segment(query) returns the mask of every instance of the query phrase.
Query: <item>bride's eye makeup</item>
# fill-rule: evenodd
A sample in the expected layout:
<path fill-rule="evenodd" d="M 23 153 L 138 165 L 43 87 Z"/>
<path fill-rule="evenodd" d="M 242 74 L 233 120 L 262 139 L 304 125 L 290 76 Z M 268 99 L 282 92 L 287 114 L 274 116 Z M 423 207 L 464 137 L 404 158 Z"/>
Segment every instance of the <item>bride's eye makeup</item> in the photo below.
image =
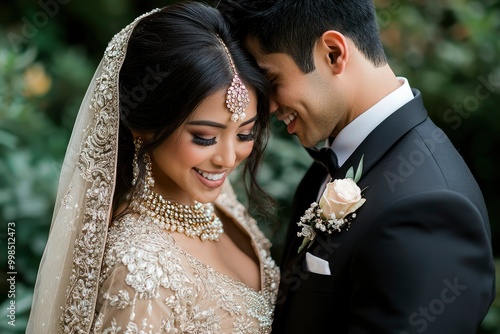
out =
<path fill-rule="evenodd" d="M 249 132 L 251 133 L 245 134 L 239 134 L 237 135 L 239 140 L 244 142 L 249 141 L 253 141 L 255 139 L 255 135 L 253 131 Z"/>
<path fill-rule="evenodd" d="M 243 123 L 240 127 L 247 127 L 243 129 L 241 133 L 237 134 L 238 139 L 243 142 L 246 142 L 255 140 L 255 130 L 254 132 L 255 126 L 256 116 Z"/>
<path fill-rule="evenodd" d="M 198 145 L 203 146 L 211 146 L 216 144 L 217 142 L 215 137 L 211 138 L 208 139 L 194 134 L 192 134 L 193 137 L 192 142 Z"/>
<path fill-rule="evenodd" d="M 227 129 L 227 125 L 207 120 L 193 120 L 188 123 L 189 126 L 197 126 L 195 128 L 188 130 L 192 137 L 192 142 L 197 145 L 202 146 L 212 146 L 217 144 L 217 137 L 213 135 L 219 132 L 213 132 L 214 127 L 218 131 L 224 131 Z M 238 129 L 239 133 L 236 134 L 236 136 L 240 142 L 249 142 L 255 140 L 254 124 L 256 120 L 257 115 L 241 124 Z M 203 130 L 207 127 L 211 128 L 213 130 Z M 200 129 L 199 126 L 205 127 Z"/>

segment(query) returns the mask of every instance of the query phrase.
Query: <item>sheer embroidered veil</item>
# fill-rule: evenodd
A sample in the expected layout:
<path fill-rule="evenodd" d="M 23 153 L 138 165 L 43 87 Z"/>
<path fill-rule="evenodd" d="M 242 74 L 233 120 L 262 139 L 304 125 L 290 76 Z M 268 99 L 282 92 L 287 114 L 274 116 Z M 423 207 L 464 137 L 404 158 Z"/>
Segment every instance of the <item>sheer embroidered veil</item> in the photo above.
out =
<path fill-rule="evenodd" d="M 61 172 L 57 197 L 48 240 L 39 269 L 33 300 L 32 308 L 26 333 L 89 333 L 92 323 L 97 295 L 99 275 L 106 238 L 107 228 L 112 215 L 112 206 L 116 175 L 119 119 L 118 78 L 125 56 L 129 38 L 137 22 L 158 9 L 141 16 L 113 37 L 109 44 L 89 86 L 79 111 L 67 150 Z"/>
<path fill-rule="evenodd" d="M 257 97 L 257 118 L 254 125 L 254 146 L 244 168 L 250 181 L 249 197 L 262 201 L 267 199 L 256 184 L 255 176 L 266 140 L 269 126 L 268 82 L 231 34 L 229 27 L 216 9 L 198 2 L 186 1 L 147 13 L 139 17 L 112 38 L 94 75 L 79 110 L 63 164 L 48 242 L 39 269 L 27 333 L 89 333 L 92 329 L 100 279 L 100 273 L 107 236 L 107 231 L 113 215 L 113 206 L 131 191 L 127 177 L 132 178 L 132 158 L 129 164 L 121 159 L 127 159 L 126 149 L 133 151 L 131 128 L 153 133 L 152 139 L 142 147 L 146 153 L 156 147 L 183 123 L 201 101 L 216 91 L 230 87 L 237 76 L 252 88 Z M 133 106 L 126 103 L 138 85 L 151 85 L 151 80 L 145 83 L 143 79 L 144 71 L 158 81 L 158 88 L 152 88 L 141 102 Z M 238 110 L 228 109 L 228 119 L 235 114 L 244 117 Z M 160 15 L 151 15 L 167 8 L 178 8 Z M 120 112 L 120 91 L 124 94 Z M 151 74 L 152 66 L 160 72 Z M 134 30 L 140 21 L 146 17 L 144 21 Z M 126 67 L 120 72 L 125 61 Z M 129 40 L 133 32 L 134 40 Z"/>

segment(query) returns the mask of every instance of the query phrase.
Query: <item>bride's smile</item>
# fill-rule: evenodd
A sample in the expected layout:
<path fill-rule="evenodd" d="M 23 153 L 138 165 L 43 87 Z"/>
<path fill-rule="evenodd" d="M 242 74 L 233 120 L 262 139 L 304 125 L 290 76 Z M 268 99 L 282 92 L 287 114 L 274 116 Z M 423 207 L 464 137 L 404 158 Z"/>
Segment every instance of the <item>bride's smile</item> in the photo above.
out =
<path fill-rule="evenodd" d="M 250 91 L 250 104 L 246 110 L 247 118 L 235 122 L 231 121 L 225 102 L 226 98 L 226 89 L 221 89 L 204 99 L 185 122 L 168 138 L 152 152 L 151 157 L 155 182 L 153 190 L 165 198 L 182 204 L 191 205 L 196 201 L 203 203 L 213 202 L 219 195 L 226 177 L 245 159 L 250 155 L 254 145 L 253 128 L 257 113 L 257 106 L 255 94 Z M 145 134 L 139 135 L 147 141 L 151 135 Z"/>

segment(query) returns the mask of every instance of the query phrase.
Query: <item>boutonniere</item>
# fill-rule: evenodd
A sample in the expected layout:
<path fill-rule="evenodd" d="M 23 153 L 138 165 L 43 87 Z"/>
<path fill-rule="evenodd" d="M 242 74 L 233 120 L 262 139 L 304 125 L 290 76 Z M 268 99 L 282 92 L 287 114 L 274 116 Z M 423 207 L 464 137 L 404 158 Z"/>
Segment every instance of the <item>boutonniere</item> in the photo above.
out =
<path fill-rule="evenodd" d="M 300 253 L 304 247 L 311 244 L 318 233 L 322 233 L 331 234 L 335 231 L 340 232 L 346 225 L 348 229 L 352 221 L 356 216 L 355 211 L 365 203 L 366 199 L 362 197 L 361 190 L 356 183 L 361 179 L 363 164 L 363 155 L 361 159 L 355 174 L 352 166 L 348 171 L 344 179 L 337 179 L 328 183 L 318 203 L 313 202 L 297 224 L 302 227 L 301 231 L 297 233 L 298 237 L 304 237 L 303 241 L 297 252 Z"/>

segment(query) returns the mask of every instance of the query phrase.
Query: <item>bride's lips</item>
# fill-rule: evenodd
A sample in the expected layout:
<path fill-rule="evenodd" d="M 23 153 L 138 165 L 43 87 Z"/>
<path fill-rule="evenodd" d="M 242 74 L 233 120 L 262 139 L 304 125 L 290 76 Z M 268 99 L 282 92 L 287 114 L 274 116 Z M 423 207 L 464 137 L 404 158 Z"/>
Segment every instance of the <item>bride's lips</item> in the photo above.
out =
<path fill-rule="evenodd" d="M 193 168 L 199 180 L 206 186 L 210 188 L 215 188 L 219 187 L 223 184 L 225 180 L 227 175 L 227 171 L 208 172 L 197 168 Z"/>

